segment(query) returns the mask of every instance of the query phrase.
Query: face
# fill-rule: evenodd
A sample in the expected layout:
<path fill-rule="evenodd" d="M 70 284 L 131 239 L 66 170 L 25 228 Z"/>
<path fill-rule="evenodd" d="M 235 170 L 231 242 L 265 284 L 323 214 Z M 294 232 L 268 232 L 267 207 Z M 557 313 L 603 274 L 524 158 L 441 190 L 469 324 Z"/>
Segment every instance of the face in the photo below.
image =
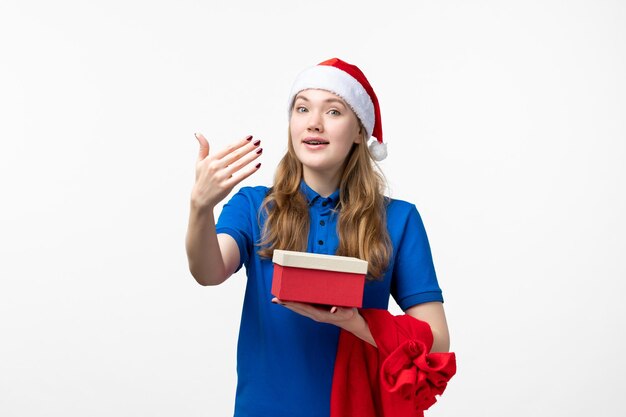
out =
<path fill-rule="evenodd" d="M 292 144 L 298 160 L 302 163 L 305 176 L 312 173 L 335 176 L 339 173 L 353 144 L 361 142 L 360 126 L 357 117 L 351 109 L 339 96 L 324 90 L 309 89 L 296 94 L 290 120 L 290 129 Z"/>

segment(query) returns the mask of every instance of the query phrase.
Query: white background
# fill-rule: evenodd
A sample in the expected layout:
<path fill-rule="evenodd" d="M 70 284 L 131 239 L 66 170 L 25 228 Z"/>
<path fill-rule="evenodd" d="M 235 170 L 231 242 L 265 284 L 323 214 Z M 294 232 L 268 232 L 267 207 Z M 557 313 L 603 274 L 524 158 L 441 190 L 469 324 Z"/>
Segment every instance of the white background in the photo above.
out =
<path fill-rule="evenodd" d="M 381 100 L 384 132 L 391 156 L 382 165 L 394 197 L 414 202 L 422 214 L 430 239 L 458 362 L 458 373 L 429 416 L 621 416 L 626 375 L 624 317 L 626 177 L 626 3 L 619 1 L 413 1 L 397 7 L 393 2 L 335 1 L 296 2 L 178 1 L 1 1 L 0 15 L 0 416 L 232 416 L 235 382 L 235 349 L 245 278 L 241 272 L 219 287 L 199 287 L 187 270 L 184 240 L 197 145 L 192 133 L 202 131 L 216 148 L 251 133 L 264 142 L 263 168 L 244 184 L 270 184 L 277 161 L 286 149 L 286 99 L 291 82 L 300 70 L 335 55 L 362 67 Z"/>

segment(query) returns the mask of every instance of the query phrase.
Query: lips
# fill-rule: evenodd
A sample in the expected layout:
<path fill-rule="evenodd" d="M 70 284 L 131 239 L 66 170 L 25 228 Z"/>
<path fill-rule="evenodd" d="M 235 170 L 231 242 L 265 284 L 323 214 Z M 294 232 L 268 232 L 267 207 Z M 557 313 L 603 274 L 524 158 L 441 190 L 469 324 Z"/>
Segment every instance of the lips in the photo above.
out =
<path fill-rule="evenodd" d="M 329 143 L 328 141 L 321 138 L 305 138 L 302 142 L 308 145 L 328 145 Z"/>

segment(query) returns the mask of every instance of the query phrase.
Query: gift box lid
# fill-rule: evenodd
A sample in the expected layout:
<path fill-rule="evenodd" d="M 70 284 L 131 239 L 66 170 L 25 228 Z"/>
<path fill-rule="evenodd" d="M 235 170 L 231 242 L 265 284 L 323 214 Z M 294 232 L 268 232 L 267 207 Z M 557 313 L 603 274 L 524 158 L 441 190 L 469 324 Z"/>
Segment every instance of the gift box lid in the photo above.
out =
<path fill-rule="evenodd" d="M 314 269 L 359 274 L 366 274 L 368 266 L 367 261 L 352 257 L 319 254 L 293 251 L 279 250 L 274 250 L 273 257 L 273 263 L 286 267 L 290 267 Z"/>

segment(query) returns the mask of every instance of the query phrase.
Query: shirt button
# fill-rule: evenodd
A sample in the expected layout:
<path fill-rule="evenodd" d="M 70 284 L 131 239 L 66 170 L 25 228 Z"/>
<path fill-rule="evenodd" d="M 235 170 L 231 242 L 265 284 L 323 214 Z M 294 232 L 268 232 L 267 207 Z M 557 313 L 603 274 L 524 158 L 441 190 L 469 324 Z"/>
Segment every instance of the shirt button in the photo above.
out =
<path fill-rule="evenodd" d="M 322 226 L 326 225 L 325 224 L 325 221 L 323 220 L 321 220 L 319 224 Z"/>
<path fill-rule="evenodd" d="M 318 244 L 321 245 L 325 244 L 324 243 L 324 241 L 322 240 L 318 240 Z"/>
<path fill-rule="evenodd" d="M 323 201 L 322 204 L 323 207 L 326 207 L 328 203 L 327 201 Z"/>

